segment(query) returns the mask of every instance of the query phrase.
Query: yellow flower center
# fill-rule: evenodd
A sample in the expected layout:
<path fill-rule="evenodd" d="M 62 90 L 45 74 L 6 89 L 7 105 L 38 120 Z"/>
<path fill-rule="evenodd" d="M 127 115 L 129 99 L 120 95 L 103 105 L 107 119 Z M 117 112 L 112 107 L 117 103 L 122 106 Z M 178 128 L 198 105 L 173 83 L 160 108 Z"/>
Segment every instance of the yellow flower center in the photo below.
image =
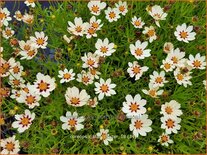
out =
<path fill-rule="evenodd" d="M 151 37 L 155 35 L 155 31 L 152 29 L 153 30 L 149 30 L 147 33 L 149 37 Z"/>
<path fill-rule="evenodd" d="M 76 32 L 81 32 L 82 31 L 82 27 L 80 26 L 78 26 L 75 28 Z"/>
<path fill-rule="evenodd" d="M 171 114 L 173 111 L 173 109 L 169 106 L 168 105 L 165 109 L 165 111 L 167 114 Z"/>
<path fill-rule="evenodd" d="M 184 31 L 180 32 L 180 37 L 184 39 L 186 39 L 188 37 L 188 33 Z"/>
<path fill-rule="evenodd" d="M 176 125 L 173 123 L 175 123 L 172 119 L 168 119 L 165 123 L 167 124 L 165 125 L 169 128 L 167 129 L 172 128 Z"/>
<path fill-rule="evenodd" d="M 104 84 L 100 87 L 100 90 L 103 92 L 108 92 L 109 90 L 109 89 L 108 85 Z"/>
<path fill-rule="evenodd" d="M 37 38 L 36 43 L 39 45 L 43 45 L 45 41 L 43 38 Z"/>
<path fill-rule="evenodd" d="M 69 78 L 70 80 L 71 76 L 69 73 L 65 73 L 63 76 L 63 78 L 68 80 Z"/>
<path fill-rule="evenodd" d="M 77 122 L 75 119 L 71 119 L 68 121 L 68 125 L 73 126 L 71 127 L 75 127 L 75 126 Z"/>
<path fill-rule="evenodd" d="M 29 96 L 27 96 L 26 101 L 28 104 L 33 104 L 35 101 L 35 97 L 31 95 Z"/>
<path fill-rule="evenodd" d="M 163 82 L 163 78 L 161 77 L 157 77 L 155 80 L 156 83 L 162 83 Z"/>
<path fill-rule="evenodd" d="M 197 68 L 200 67 L 201 67 L 201 62 L 198 60 L 194 60 L 193 65 L 193 66 Z"/>
<path fill-rule="evenodd" d="M 141 56 L 143 54 L 143 50 L 138 48 L 138 49 L 135 50 L 135 54 L 138 56 Z"/>
<path fill-rule="evenodd" d="M 106 53 L 108 50 L 108 48 L 104 46 L 103 45 L 100 49 L 102 53 Z"/>
<path fill-rule="evenodd" d="M 93 5 L 91 9 L 93 12 L 97 13 L 99 11 L 99 7 L 97 5 Z"/>
<path fill-rule="evenodd" d="M 182 74 L 177 74 L 177 79 L 180 81 L 182 81 L 184 78 Z"/>
<path fill-rule="evenodd" d="M 135 74 L 139 74 L 141 70 L 140 67 L 136 66 L 134 68 L 133 66 L 133 71 Z"/>
<path fill-rule="evenodd" d="M 13 151 L 15 148 L 15 144 L 11 142 L 7 142 L 6 146 L 4 147 L 9 151 Z"/>
<path fill-rule="evenodd" d="M 165 69 L 170 69 L 171 67 L 172 66 L 168 63 L 165 63 L 164 66 Z"/>
<path fill-rule="evenodd" d="M 76 105 L 80 103 L 80 102 L 79 98 L 75 97 L 72 97 L 70 101 L 71 103 Z"/>
<path fill-rule="evenodd" d="M 41 79 L 41 81 L 38 85 L 38 87 L 40 90 L 40 92 L 45 91 L 48 89 L 49 84 L 45 82 L 44 83 Z"/>
<path fill-rule="evenodd" d="M 130 108 L 131 112 L 137 112 L 135 111 L 139 110 L 139 105 L 135 103 L 131 103 Z"/>
<path fill-rule="evenodd" d="M 135 26 L 140 26 L 141 24 L 142 23 L 138 20 L 137 19 L 134 23 Z"/>
<path fill-rule="evenodd" d="M 116 15 L 115 12 L 110 12 L 109 15 L 110 18 L 113 19 L 117 16 Z"/>
<path fill-rule="evenodd" d="M 135 125 L 134 125 L 136 129 L 140 129 L 142 127 L 143 123 L 139 120 L 138 119 L 135 123 Z"/>

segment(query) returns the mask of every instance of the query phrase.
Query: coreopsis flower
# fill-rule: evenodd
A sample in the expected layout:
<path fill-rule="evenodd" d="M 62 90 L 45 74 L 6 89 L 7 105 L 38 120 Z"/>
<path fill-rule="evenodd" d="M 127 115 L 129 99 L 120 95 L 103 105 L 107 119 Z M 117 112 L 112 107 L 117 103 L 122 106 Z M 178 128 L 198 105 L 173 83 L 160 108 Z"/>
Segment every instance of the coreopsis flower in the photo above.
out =
<path fill-rule="evenodd" d="M 165 79 L 165 72 L 163 71 L 162 70 L 159 74 L 157 71 L 153 71 L 153 75 L 150 75 L 150 83 L 152 83 L 153 87 L 163 87 L 165 83 L 169 82 Z"/>
<path fill-rule="evenodd" d="M 106 3 L 104 2 L 99 1 L 101 0 L 92 0 L 87 4 L 89 5 L 87 5 L 91 13 L 92 14 L 97 16 L 100 15 L 101 11 L 102 10 L 106 7 Z"/>
<path fill-rule="evenodd" d="M 145 99 L 142 99 L 140 95 L 138 94 L 135 95 L 135 97 L 131 97 L 133 96 L 129 94 L 130 95 L 128 95 L 125 97 L 126 101 L 124 102 L 123 103 L 122 111 L 127 114 L 125 115 L 129 118 L 138 117 L 138 118 L 142 116 L 142 115 L 146 113 L 146 108 L 144 107 L 146 104 L 147 103 Z"/>
<path fill-rule="evenodd" d="M 110 131 L 107 129 L 101 129 L 99 130 L 101 131 L 96 134 L 99 139 L 102 140 L 105 145 L 108 145 L 109 143 L 109 142 L 113 141 L 113 137 L 110 136 L 108 132 Z"/>
<path fill-rule="evenodd" d="M 174 70 L 173 69 L 177 66 L 174 65 L 172 60 L 167 59 L 163 60 L 162 61 L 162 65 L 159 67 L 165 70 L 166 72 L 170 72 Z"/>
<path fill-rule="evenodd" d="M 89 53 L 85 53 L 83 57 L 81 57 L 81 60 L 84 62 L 82 66 L 84 68 L 92 68 L 90 69 L 95 68 L 96 68 L 100 65 L 98 64 L 99 62 L 99 56 L 96 54 L 94 54 L 90 52 Z"/>
<path fill-rule="evenodd" d="M 30 25 L 31 24 L 34 22 L 34 15 L 26 13 L 25 13 L 22 18 L 22 21 L 25 23 Z"/>
<path fill-rule="evenodd" d="M 128 11 L 128 9 L 127 2 L 124 2 L 120 1 L 116 3 L 115 4 L 116 8 L 119 10 L 120 14 L 124 15 L 125 16 Z"/>
<path fill-rule="evenodd" d="M 101 20 L 100 19 L 96 19 L 96 18 L 97 17 L 93 16 L 91 17 L 89 22 L 92 27 L 97 31 L 98 30 L 100 30 L 103 25 L 102 23 L 101 25 Z"/>
<path fill-rule="evenodd" d="M 64 130 L 68 129 L 67 130 L 75 131 L 73 130 L 77 131 L 80 130 L 84 128 L 84 125 L 81 123 L 85 120 L 84 116 L 82 116 L 78 117 L 78 113 L 76 112 L 73 113 L 73 114 L 69 111 L 66 112 L 66 118 L 65 116 L 61 116 L 60 119 L 63 123 L 62 125 L 62 129 Z"/>
<path fill-rule="evenodd" d="M 105 9 L 106 19 L 110 22 L 117 21 L 121 16 L 118 14 L 120 13 L 119 9 L 115 8 L 108 7 L 106 11 Z"/>
<path fill-rule="evenodd" d="M 107 39 L 106 37 L 103 41 L 100 39 L 98 39 L 95 45 L 95 46 L 97 50 L 96 49 L 95 53 L 100 56 L 105 56 L 103 57 L 107 56 L 111 56 L 116 50 L 114 48 L 114 43 L 109 43 L 108 37 Z"/>
<path fill-rule="evenodd" d="M 14 33 L 14 29 L 13 31 L 10 27 L 6 27 L 2 32 L 2 36 L 6 39 L 8 39 L 13 36 L 15 32 Z"/>
<path fill-rule="evenodd" d="M 85 28 L 86 38 L 89 39 L 93 37 L 97 37 L 96 29 L 88 23 L 87 23 Z"/>
<path fill-rule="evenodd" d="M 36 92 L 44 97 L 48 97 L 52 91 L 56 88 L 55 78 L 51 78 L 49 75 L 45 75 L 41 73 L 38 73 L 36 76 L 36 81 L 34 83 L 35 88 Z"/>
<path fill-rule="evenodd" d="M 0 98 L 5 97 L 9 97 L 10 95 L 10 89 L 8 88 L 3 87 L 5 88 L 0 88 Z"/>
<path fill-rule="evenodd" d="M 207 85 L 206 82 L 207 84 L 207 81 L 205 80 L 203 80 L 203 84 L 205 88 L 206 89 L 207 89 L 206 85 Z"/>
<path fill-rule="evenodd" d="M 89 99 L 87 103 L 87 105 L 93 108 L 96 107 L 96 106 L 98 103 L 97 97 L 95 97 L 90 99 Z"/>
<path fill-rule="evenodd" d="M 192 66 L 194 69 L 205 69 L 206 65 L 205 59 L 207 58 L 205 56 L 201 56 L 200 53 L 197 53 L 195 56 L 194 58 L 194 56 L 190 54 L 189 56 L 189 60 L 187 61 L 188 65 Z"/>
<path fill-rule="evenodd" d="M 151 9 L 147 12 L 155 19 L 156 26 L 157 25 L 159 28 L 160 26 L 159 21 L 162 20 L 166 20 L 167 14 L 168 13 L 165 13 L 161 7 L 157 5 L 155 5 L 149 8 Z"/>
<path fill-rule="evenodd" d="M 143 93 L 152 97 L 153 98 L 158 98 L 158 96 L 162 95 L 162 94 L 164 90 L 159 90 L 159 87 L 154 87 L 152 83 L 149 83 L 149 90 L 143 89 L 142 90 Z"/>
<path fill-rule="evenodd" d="M 0 23 L 1 23 L 6 26 L 8 26 L 8 22 L 12 20 L 11 16 L 10 18 L 10 13 L 7 8 L 0 8 Z"/>
<path fill-rule="evenodd" d="M 170 42 L 166 42 L 163 47 L 163 51 L 168 54 L 169 53 L 174 50 L 174 45 Z"/>
<path fill-rule="evenodd" d="M 74 36 L 70 36 L 68 39 L 67 35 L 63 35 L 63 39 L 69 44 L 72 40 L 72 39 L 76 38 Z"/>
<path fill-rule="evenodd" d="M 177 133 L 178 129 L 179 131 L 181 127 L 179 123 L 181 122 L 181 118 L 178 117 L 174 118 L 170 117 L 167 115 L 163 116 L 165 117 L 161 117 L 161 121 L 162 123 L 161 128 L 164 129 L 166 130 L 164 131 L 168 134 L 175 133 Z"/>
<path fill-rule="evenodd" d="M 16 99 L 19 104 L 18 100 L 21 95 L 21 90 L 12 89 L 12 95 L 11 93 L 10 98 L 15 99 Z"/>
<path fill-rule="evenodd" d="M 83 21 L 81 17 L 75 17 L 74 21 L 74 25 L 72 22 L 68 21 L 68 23 L 69 27 L 67 29 L 69 33 L 74 35 L 77 36 L 83 36 L 85 34 L 87 23 L 83 23 Z"/>
<path fill-rule="evenodd" d="M 94 89 L 96 94 L 99 94 L 98 97 L 99 100 L 101 100 L 105 97 L 103 96 L 109 96 L 114 95 L 117 93 L 113 90 L 116 86 L 116 84 L 112 84 L 111 81 L 111 79 L 110 78 L 106 80 L 106 81 L 101 78 L 100 77 L 100 82 L 98 83 L 99 82 L 95 82 L 95 84 L 96 88 Z"/>
<path fill-rule="evenodd" d="M 35 37 L 31 36 L 30 39 L 33 43 L 32 46 L 36 47 L 34 48 L 39 48 L 46 49 L 47 43 L 48 45 L 47 39 L 48 41 L 48 35 L 47 37 L 43 31 L 41 32 L 35 32 Z"/>
<path fill-rule="evenodd" d="M 31 59 L 35 57 L 38 51 L 37 52 L 37 47 L 36 49 L 33 45 L 32 47 L 33 42 L 30 40 L 25 41 L 27 42 L 23 41 L 19 41 L 19 45 L 21 49 L 20 54 L 22 56 L 21 59 L 31 60 Z"/>
<path fill-rule="evenodd" d="M 15 75 L 10 75 L 9 78 L 9 82 L 8 82 L 11 86 L 16 88 L 21 87 L 23 86 L 25 81 L 20 75 L 17 75 L 13 76 Z"/>
<path fill-rule="evenodd" d="M 152 124 L 152 122 L 149 118 L 148 120 L 148 115 L 146 114 L 142 115 L 140 118 L 136 117 L 135 117 L 131 119 L 131 123 L 129 127 L 131 132 L 132 131 L 133 131 L 133 135 L 137 138 L 139 135 L 144 136 L 146 136 L 147 132 L 151 132 L 152 130 L 152 128 L 150 127 Z"/>
<path fill-rule="evenodd" d="M 135 15 L 132 19 L 131 23 L 133 24 L 135 28 L 144 28 L 142 27 L 146 24 L 142 21 L 141 17 L 137 18 Z"/>
<path fill-rule="evenodd" d="M 180 61 L 184 58 L 185 54 L 185 52 L 181 52 L 179 48 L 176 48 L 176 49 L 172 51 L 168 54 L 166 59 L 170 60 L 174 63 L 172 64 L 175 65 L 177 67 Z"/>
<path fill-rule="evenodd" d="M 91 75 L 90 72 L 85 72 L 87 71 L 82 70 L 80 74 L 77 74 L 77 81 L 80 82 L 81 82 L 86 85 L 94 83 L 93 82 L 94 78 L 95 77 Z"/>
<path fill-rule="evenodd" d="M 140 78 L 143 74 L 145 72 L 149 69 L 147 66 L 143 66 L 143 67 L 139 65 L 137 61 L 132 62 L 134 63 L 128 62 L 129 69 L 128 67 L 127 71 L 129 74 L 131 78 L 135 77 L 135 80 L 139 80 Z"/>
<path fill-rule="evenodd" d="M 91 69 L 89 69 L 90 74 L 96 79 L 99 79 L 99 75 L 101 75 L 101 73 L 95 69 L 93 68 Z"/>
<path fill-rule="evenodd" d="M 90 95 L 88 95 L 85 89 L 80 91 L 79 90 L 77 87 L 72 87 L 67 88 L 67 90 L 65 94 L 65 96 L 67 104 L 75 107 L 80 107 L 86 104 L 87 104 L 88 100 L 90 99 Z"/>
<path fill-rule="evenodd" d="M 183 85 L 185 87 L 189 86 L 187 85 L 192 85 L 192 82 L 189 80 L 193 77 L 190 75 L 192 73 L 190 72 L 183 73 L 181 68 L 176 68 L 176 70 L 174 72 L 174 76 L 176 80 L 179 85 Z"/>
<path fill-rule="evenodd" d="M 74 74 L 73 69 L 71 69 L 68 71 L 69 70 L 65 68 L 62 72 L 62 70 L 59 71 L 59 73 L 58 77 L 61 78 L 60 83 L 68 82 L 71 81 L 75 79 L 75 72 Z"/>
<path fill-rule="evenodd" d="M 16 11 L 15 11 L 14 15 L 15 13 L 14 17 L 16 20 L 21 21 L 23 17 L 22 13 L 18 10 Z"/>
<path fill-rule="evenodd" d="M 170 146 L 168 145 L 173 143 L 173 140 L 171 140 L 168 134 L 162 133 L 161 137 L 160 135 L 158 141 L 161 145 L 166 146 Z"/>
<path fill-rule="evenodd" d="M 176 37 L 178 41 L 182 41 L 186 43 L 190 43 L 188 42 L 191 41 L 195 39 L 196 33 L 191 31 L 193 31 L 193 26 L 189 26 L 187 27 L 186 23 L 181 24 L 183 25 L 178 25 L 176 28 L 176 32 L 175 30 L 174 34 Z"/>
<path fill-rule="evenodd" d="M 34 88 L 34 86 L 30 85 L 32 86 L 30 86 L 26 89 L 28 89 L 28 92 L 23 91 L 25 90 L 21 91 L 21 94 L 19 98 L 18 97 L 18 102 L 20 103 L 24 103 L 30 108 L 28 109 L 32 109 L 36 106 L 39 106 L 40 105 L 39 102 L 41 100 L 41 96 L 38 94 Z"/>
<path fill-rule="evenodd" d="M 0 63 L 1 61 L 0 66 L 0 77 L 6 77 L 10 75 L 10 71 L 16 64 L 15 59 L 12 57 L 7 61 L 0 57 Z"/>
<path fill-rule="evenodd" d="M 148 27 L 144 27 L 143 35 L 144 34 L 146 34 L 148 36 L 149 40 L 150 43 L 157 39 L 157 34 L 156 36 L 155 28 L 152 26 Z"/>
<path fill-rule="evenodd" d="M 35 6 L 35 1 L 37 0 L 25 0 L 25 2 L 24 3 L 28 6 L 30 6 L 34 8 Z"/>
<path fill-rule="evenodd" d="M 175 118 L 182 115 L 183 114 L 181 110 L 180 109 L 180 105 L 181 107 L 180 103 L 179 103 L 176 101 L 174 100 L 169 101 L 171 102 L 167 102 L 161 106 L 161 110 L 160 114 L 163 114 L 165 116 L 169 116 L 171 118 Z"/>
<path fill-rule="evenodd" d="M 18 154 L 19 150 L 20 152 L 20 147 L 19 140 L 16 140 L 16 136 L 14 134 L 12 137 L 4 138 L 6 139 L 1 139 L 0 144 L 1 149 L 2 147 L 1 151 L 1 154 Z"/>
<path fill-rule="evenodd" d="M 130 44 L 129 49 L 130 47 L 130 51 L 133 56 L 135 56 L 135 58 L 139 60 L 139 59 L 143 59 L 150 56 L 151 55 L 150 52 L 151 50 L 150 49 L 146 49 L 146 48 L 148 44 L 148 42 L 142 42 L 139 40 L 138 39 L 135 43 L 135 46 L 134 44 Z"/>
<path fill-rule="evenodd" d="M 32 121 L 33 121 L 35 117 L 35 113 L 31 113 L 27 108 L 24 112 L 24 114 L 16 115 L 15 116 L 16 121 L 12 123 L 12 127 L 15 128 L 17 128 L 18 132 L 21 133 L 28 129 L 29 129 L 30 125 L 31 127 Z"/>
<path fill-rule="evenodd" d="M 10 73 L 14 76 L 21 76 L 23 69 L 23 65 L 22 67 L 19 61 L 17 62 L 16 62 L 14 66 L 10 69 Z"/>

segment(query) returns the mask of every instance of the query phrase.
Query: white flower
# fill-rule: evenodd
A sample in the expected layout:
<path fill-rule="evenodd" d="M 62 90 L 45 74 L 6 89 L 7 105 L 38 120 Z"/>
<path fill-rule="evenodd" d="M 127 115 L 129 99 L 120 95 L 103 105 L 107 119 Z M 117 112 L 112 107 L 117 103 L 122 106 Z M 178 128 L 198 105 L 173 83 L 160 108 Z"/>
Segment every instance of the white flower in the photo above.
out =
<path fill-rule="evenodd" d="M 149 11 L 148 11 L 151 16 L 155 19 L 155 22 L 158 27 L 160 27 L 159 21 L 162 20 L 166 20 L 167 12 L 166 14 L 163 10 L 163 8 L 159 7 L 161 6 L 155 5 L 151 7 Z"/>
<path fill-rule="evenodd" d="M 48 41 L 48 37 L 47 35 L 46 37 L 44 32 L 35 32 L 35 37 L 31 36 L 30 39 L 33 43 L 33 45 L 35 48 L 39 48 L 46 49 L 47 43 L 48 45 L 47 39 Z"/>
<path fill-rule="evenodd" d="M 101 0 L 92 0 L 87 4 L 89 5 L 87 5 L 91 13 L 92 14 L 98 16 L 96 15 L 100 15 L 101 11 L 102 10 L 106 7 L 106 3 L 104 2 L 99 1 Z"/>
<path fill-rule="evenodd" d="M 23 41 L 19 41 L 19 45 L 21 49 L 20 54 L 22 56 L 21 59 L 31 60 L 31 59 L 35 57 L 38 51 L 36 50 L 38 49 L 32 46 L 33 42 L 31 40 L 27 40 L 26 42 L 22 40 Z"/>
<path fill-rule="evenodd" d="M 162 60 L 162 65 L 159 67 L 162 68 L 167 72 L 173 71 L 173 69 L 177 66 L 174 65 L 172 60 L 166 59 L 164 60 Z"/>
<path fill-rule="evenodd" d="M 163 91 L 164 90 L 159 90 L 159 87 L 153 87 L 153 84 L 151 83 L 149 83 L 149 90 L 143 89 L 142 90 L 143 93 L 152 97 L 152 98 L 156 98 L 159 96 L 157 95 L 162 95 Z"/>
<path fill-rule="evenodd" d="M 130 95 L 128 95 L 125 97 L 126 101 L 127 102 L 123 102 L 123 104 L 122 111 L 127 114 L 125 115 L 129 118 L 137 117 L 141 117 L 142 115 L 146 113 L 146 108 L 144 106 L 146 105 L 147 101 L 145 99 L 141 99 L 141 96 L 138 94 L 136 94 L 134 98 Z"/>
<path fill-rule="evenodd" d="M 152 124 L 152 122 L 149 118 L 148 120 L 148 115 L 146 114 L 142 115 L 140 118 L 136 117 L 131 119 L 131 123 L 129 127 L 131 132 L 132 131 L 133 131 L 133 135 L 137 138 L 139 135 L 143 136 L 147 136 L 146 135 L 147 132 L 151 132 L 152 130 L 152 128 L 150 127 Z"/>
<path fill-rule="evenodd" d="M 176 48 L 176 49 L 172 51 L 169 53 L 168 54 L 166 59 L 169 60 L 171 60 L 176 67 L 177 67 L 180 61 L 184 58 L 185 54 L 185 52 L 181 52 L 179 48 Z"/>
<path fill-rule="evenodd" d="M 10 98 L 15 99 L 17 100 L 18 103 L 18 98 L 21 96 L 21 92 L 20 94 L 21 91 L 20 90 L 12 89 L 12 95 L 11 93 Z"/>
<path fill-rule="evenodd" d="M 205 69 L 206 64 L 205 59 L 206 61 L 206 57 L 205 56 L 201 56 L 200 53 L 197 53 L 195 57 L 194 56 L 190 54 L 189 57 L 189 61 L 187 61 L 188 65 L 192 66 L 194 69 Z"/>
<path fill-rule="evenodd" d="M 87 24 L 88 23 L 83 23 L 82 18 L 80 17 L 75 17 L 74 21 L 74 25 L 72 22 L 68 21 L 68 23 L 69 27 L 67 29 L 69 33 L 77 36 L 83 36 L 85 33 L 86 28 Z"/>
<path fill-rule="evenodd" d="M 77 131 L 80 130 L 84 128 L 84 124 L 83 126 L 82 123 L 85 119 L 83 116 L 79 117 L 78 118 L 78 114 L 79 113 L 75 112 L 73 114 L 69 111 L 66 112 L 66 117 L 62 116 L 60 118 L 61 121 L 63 122 L 62 127 L 63 130 L 70 130 L 75 131 L 73 130 Z"/>
<path fill-rule="evenodd" d="M 150 83 L 152 83 L 153 87 L 163 87 L 165 83 L 169 82 L 165 80 L 165 72 L 163 71 L 162 70 L 159 74 L 157 71 L 153 71 L 153 75 L 150 75 Z"/>
<path fill-rule="evenodd" d="M 16 64 L 15 59 L 12 57 L 7 61 L 0 57 L 0 63 L 1 61 L 0 66 L 0 77 L 6 77 L 10 75 L 10 71 Z"/>
<path fill-rule="evenodd" d="M 177 117 L 176 118 L 172 118 L 166 115 L 163 117 L 161 117 L 161 121 L 162 123 L 161 128 L 164 129 L 166 130 L 164 131 L 168 134 L 175 133 L 177 133 L 177 130 L 180 130 L 181 126 L 179 124 L 181 121 L 181 119 Z"/>
<path fill-rule="evenodd" d="M 55 78 L 52 78 L 48 75 L 43 75 L 42 73 L 38 73 L 36 76 L 37 79 L 36 80 L 34 83 L 35 88 L 37 93 L 43 96 L 43 97 L 47 97 L 51 94 L 49 93 L 52 92 L 56 87 Z"/>
<path fill-rule="evenodd" d="M 171 42 L 167 42 L 164 44 L 163 51 L 168 54 L 169 53 L 174 50 L 174 46 Z"/>
<path fill-rule="evenodd" d="M 181 24 L 183 25 L 179 25 L 176 27 L 176 31 L 174 33 L 175 37 L 176 35 L 177 40 L 182 41 L 186 43 L 190 43 L 188 42 L 191 41 L 195 39 L 195 37 L 196 33 L 191 31 L 193 30 L 193 26 L 189 26 L 187 27 L 186 23 Z"/>
<path fill-rule="evenodd" d="M 28 6 L 30 6 L 34 8 L 35 6 L 35 0 L 25 0 L 25 2 L 24 3 Z"/>
<path fill-rule="evenodd" d="M 207 89 L 206 85 L 207 85 L 206 82 L 207 84 L 207 81 L 205 80 L 203 80 L 203 84 L 205 88 L 206 89 Z"/>
<path fill-rule="evenodd" d="M 137 18 L 135 15 L 132 19 L 131 23 L 133 24 L 135 28 L 141 28 L 146 24 L 142 21 L 141 17 Z"/>
<path fill-rule="evenodd" d="M 192 85 L 192 84 L 190 80 L 192 77 L 191 75 L 190 77 L 191 72 L 183 73 L 182 72 L 182 68 L 177 68 L 174 72 L 174 76 L 176 80 L 179 85 L 183 85 L 185 87 L 189 86 L 187 85 Z"/>
<path fill-rule="evenodd" d="M 15 11 L 14 15 L 15 13 L 14 18 L 16 18 L 16 20 L 21 21 L 23 17 L 23 16 L 19 10 Z"/>
<path fill-rule="evenodd" d="M 119 2 L 115 4 L 116 8 L 118 9 L 121 14 L 125 16 L 128 11 L 128 7 L 127 9 L 128 5 L 127 7 L 127 2 L 125 2 L 119 1 Z"/>
<path fill-rule="evenodd" d="M 87 40 L 88 39 L 92 37 L 97 37 L 96 30 L 95 28 L 88 23 L 86 25 L 86 29 L 85 27 L 86 31 L 85 29 L 86 33 L 85 31 L 86 35 Z"/>
<path fill-rule="evenodd" d="M 149 57 L 151 55 L 150 52 L 151 50 L 150 49 L 146 49 L 146 48 L 148 44 L 148 42 L 142 42 L 139 40 L 138 40 L 135 42 L 135 46 L 134 44 L 130 44 L 129 49 L 130 47 L 130 51 L 133 56 L 135 56 L 135 58 L 139 60 L 140 59 L 144 59 L 145 57 Z"/>
<path fill-rule="evenodd" d="M 15 88 L 19 87 L 22 87 L 24 84 L 25 80 L 19 75 L 10 75 L 9 78 L 9 84 L 13 87 L 17 87 Z"/>
<path fill-rule="evenodd" d="M 168 145 L 173 143 L 173 140 L 170 139 L 169 135 L 168 135 L 164 133 L 163 132 L 161 136 L 159 136 L 158 142 L 162 143 L 160 144 L 164 146 L 170 146 Z"/>
<path fill-rule="evenodd" d="M 58 77 L 61 78 L 60 83 L 68 82 L 74 80 L 75 78 L 75 73 L 73 73 L 73 69 L 71 69 L 68 71 L 69 70 L 65 68 L 64 71 L 60 70 L 59 73 Z"/>
<path fill-rule="evenodd" d="M 10 69 L 10 73 L 14 76 L 21 76 L 21 74 L 23 70 L 23 65 L 22 67 L 19 61 L 15 63 L 17 64 Z"/>
<path fill-rule="evenodd" d="M 97 55 L 102 56 L 109 56 L 113 53 L 115 52 L 114 45 L 114 43 L 109 43 L 108 37 L 107 39 L 106 37 L 103 41 L 100 39 L 98 39 L 95 45 L 95 46 L 97 50 L 95 52 Z"/>
<path fill-rule="evenodd" d="M 81 82 L 86 85 L 91 84 L 93 83 L 94 77 L 95 76 L 92 76 L 90 72 L 85 72 L 87 71 L 82 70 L 80 74 L 77 74 L 77 81 L 80 82 Z"/>
<path fill-rule="evenodd" d="M 103 96 L 109 96 L 114 95 L 117 93 L 112 89 L 116 87 L 116 84 L 111 84 L 111 80 L 110 78 L 106 80 L 106 81 L 101 78 L 100 81 L 100 83 L 96 82 L 95 83 L 96 88 L 94 89 L 96 94 L 99 94 L 98 97 L 99 100 L 101 100 L 105 97 Z"/>
<path fill-rule="evenodd" d="M 11 21 L 13 19 L 10 17 L 10 13 L 7 8 L 0 8 L 0 24 L 1 22 L 0 26 L 2 24 L 6 26 L 8 26 L 8 21 Z"/>
<path fill-rule="evenodd" d="M 21 133 L 28 129 L 29 129 L 30 125 L 31 127 L 32 121 L 33 121 L 35 117 L 35 113 L 31 113 L 30 111 L 26 109 L 24 114 L 16 115 L 15 114 L 15 119 L 18 121 L 13 122 L 12 125 L 13 128 L 17 128 L 18 132 Z"/>
<path fill-rule="evenodd" d="M 32 86 L 31 84 L 28 88 L 27 86 L 28 92 L 23 91 L 25 90 L 21 91 L 21 94 L 19 98 L 18 97 L 18 102 L 21 103 L 25 103 L 29 108 L 30 109 L 35 108 L 33 107 L 41 105 L 39 103 L 39 102 L 41 98 L 39 94 L 38 94 L 34 88 L 33 84 Z"/>
<path fill-rule="evenodd" d="M 1 150 L 1 154 L 18 154 L 18 153 L 20 150 L 19 140 L 15 140 L 16 136 L 14 135 L 11 137 L 10 137 L 3 139 L 0 140 L 0 147 L 2 148 Z"/>
<path fill-rule="evenodd" d="M 155 28 L 152 26 L 148 27 L 144 27 L 144 29 L 143 34 L 147 34 L 148 38 L 149 36 L 149 41 L 150 43 L 154 41 L 152 40 L 156 40 L 157 38 L 156 31 L 155 33 Z"/>
<path fill-rule="evenodd" d="M 5 30 L 2 31 L 2 36 L 6 39 L 8 39 L 13 36 L 15 32 L 14 33 L 14 29 L 13 31 L 10 27 L 6 27 Z"/>
<path fill-rule="evenodd" d="M 97 97 L 92 98 L 94 99 L 89 99 L 87 103 L 87 105 L 88 105 L 93 108 L 96 107 L 96 106 L 98 103 Z"/>
<path fill-rule="evenodd" d="M 87 104 L 88 100 L 90 99 L 90 95 L 87 94 L 86 90 L 84 90 L 78 91 L 80 90 L 76 87 L 72 87 L 67 88 L 67 90 L 65 94 L 65 96 L 67 104 L 68 104 L 75 107 L 80 107 L 86 104 Z"/>
<path fill-rule="evenodd" d="M 99 130 L 101 131 L 96 134 L 98 138 L 101 138 L 99 139 L 103 141 L 106 146 L 107 144 L 108 146 L 109 142 L 113 141 L 113 137 L 112 137 L 108 134 L 109 130 L 107 129 L 101 129 Z"/>
<path fill-rule="evenodd" d="M 161 106 L 161 110 L 160 114 L 163 114 L 165 116 L 169 116 L 171 118 L 175 118 L 182 115 L 183 114 L 181 110 L 180 109 L 180 105 L 177 101 L 173 100 L 169 101 L 171 102 L 167 102 Z"/>
<path fill-rule="evenodd" d="M 93 16 L 90 18 L 90 22 L 89 22 L 91 26 L 97 30 L 100 30 L 103 25 L 102 23 L 101 25 L 101 20 L 99 19 L 96 20 L 96 18 L 97 17 Z"/>
<path fill-rule="evenodd" d="M 90 52 L 89 53 L 85 53 L 83 57 L 81 57 L 81 60 L 84 62 L 82 66 L 84 68 L 96 68 L 100 65 L 98 65 L 99 61 L 99 56 L 96 54 L 94 54 Z"/>
<path fill-rule="evenodd" d="M 117 21 L 120 17 L 119 13 L 120 13 L 119 9 L 115 8 L 108 7 L 106 11 L 105 9 L 106 19 L 110 22 Z"/>
<path fill-rule="evenodd" d="M 90 74 L 96 79 L 99 79 L 99 75 L 102 74 L 100 72 L 93 68 L 91 69 L 89 69 Z"/>
<path fill-rule="evenodd" d="M 141 67 L 138 63 L 137 61 L 132 62 L 134 63 L 128 62 L 129 69 L 128 67 L 127 71 L 132 79 L 134 76 L 136 81 L 137 80 L 141 78 L 140 77 L 144 74 L 142 73 L 146 72 L 149 68 L 146 66 Z"/>
<path fill-rule="evenodd" d="M 25 13 L 22 18 L 23 22 L 27 24 L 32 24 L 34 21 L 34 15 L 31 15 L 27 13 Z"/>

